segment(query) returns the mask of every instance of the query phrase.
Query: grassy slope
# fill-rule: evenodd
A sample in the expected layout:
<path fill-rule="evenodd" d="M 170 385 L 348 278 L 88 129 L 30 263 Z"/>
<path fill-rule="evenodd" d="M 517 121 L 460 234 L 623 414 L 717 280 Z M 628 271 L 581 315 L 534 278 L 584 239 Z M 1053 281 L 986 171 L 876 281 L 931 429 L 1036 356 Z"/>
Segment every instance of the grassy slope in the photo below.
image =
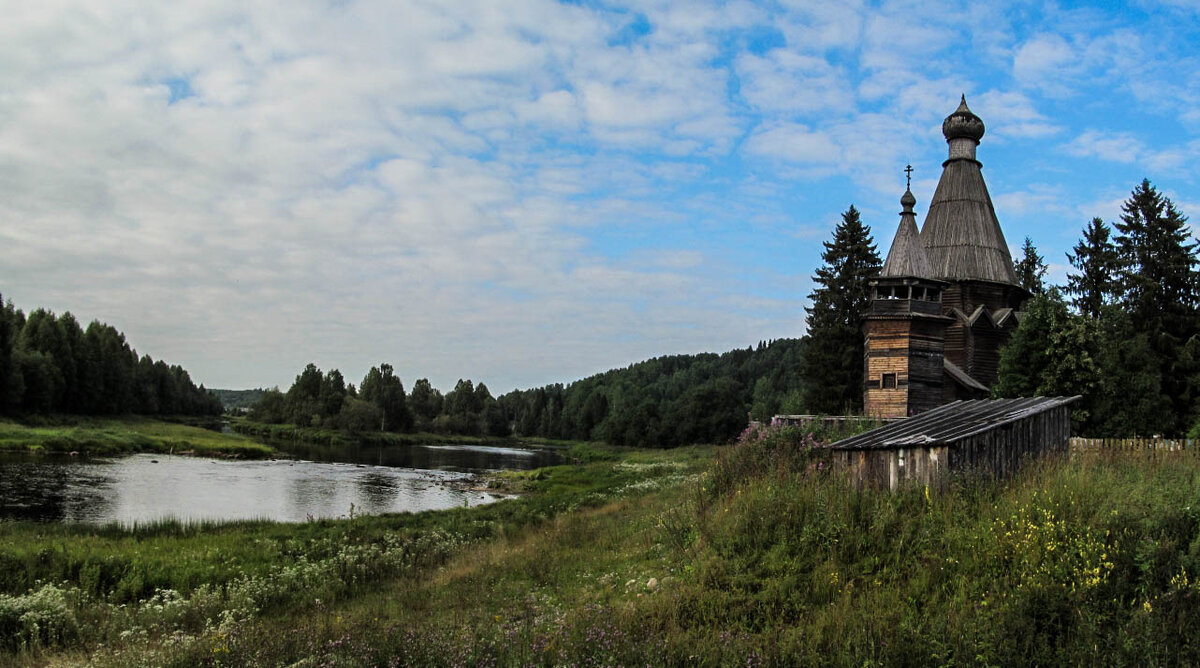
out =
<path fill-rule="evenodd" d="M 213 456 L 266 457 L 273 453 L 272 449 L 244 435 L 224 434 L 194 426 L 140 417 L 129 416 L 117 418 L 90 418 L 80 417 L 62 418 L 55 424 L 46 426 L 28 425 L 9 420 L 0 419 L 0 451 L 31 452 L 77 452 L 81 454 L 104 455 L 134 452 L 188 452 Z"/>
<path fill-rule="evenodd" d="M 282 527 L 246 525 L 176 536 L 170 526 L 141 539 L 118 533 L 85 537 L 80 529 L 57 529 L 69 538 L 44 538 L 41 548 L 102 556 L 125 544 L 189 552 L 188 562 L 239 560 L 263 579 L 283 566 L 255 560 L 220 542 L 222 535 L 291 546 L 317 562 L 326 538 L 340 545 L 369 544 L 389 536 L 440 536 L 403 567 L 367 569 L 358 584 L 336 586 L 318 580 L 259 598 L 267 603 L 250 612 L 236 595 L 206 611 L 225 610 L 207 623 L 184 615 L 159 622 L 152 610 L 133 622 L 94 603 L 76 604 L 77 615 L 106 619 L 103 633 L 76 632 L 49 654 L 37 649 L 9 657 L 27 662 L 90 657 L 101 664 L 127 665 L 139 656 L 153 664 L 274 665 L 310 659 L 323 665 L 440 665 L 577 663 L 581 665 L 679 664 L 997 665 L 1198 663 L 1200 649 L 1192 628 L 1200 608 L 1200 461 L 1187 454 L 1166 459 L 1098 458 L 1041 465 L 1004 484 L 968 481 L 944 491 L 916 489 L 893 495 L 857 490 L 817 466 L 793 443 L 768 442 L 728 449 L 709 462 L 707 450 L 631 453 L 620 459 L 507 476 L 509 483 L 531 488 L 525 498 L 475 509 Z M 18 527 L 0 542 L 33 545 L 29 527 Z M 174 629 L 180 631 L 159 649 L 155 638 Z"/>

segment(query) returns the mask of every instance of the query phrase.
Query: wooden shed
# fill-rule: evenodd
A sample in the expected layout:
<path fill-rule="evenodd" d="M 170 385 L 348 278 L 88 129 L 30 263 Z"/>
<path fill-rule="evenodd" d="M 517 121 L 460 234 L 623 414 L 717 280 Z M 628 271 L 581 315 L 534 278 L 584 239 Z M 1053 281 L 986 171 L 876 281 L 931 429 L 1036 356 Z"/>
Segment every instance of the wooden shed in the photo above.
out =
<path fill-rule="evenodd" d="M 1070 432 L 1069 404 L 1080 397 L 1075 396 L 957 401 L 834 443 L 830 446 L 835 464 L 848 470 L 857 485 L 883 487 L 894 490 L 905 484 L 944 485 L 953 474 L 972 472 L 1001 476 L 1012 473 L 1026 460 L 1052 454 L 1067 454 Z"/>

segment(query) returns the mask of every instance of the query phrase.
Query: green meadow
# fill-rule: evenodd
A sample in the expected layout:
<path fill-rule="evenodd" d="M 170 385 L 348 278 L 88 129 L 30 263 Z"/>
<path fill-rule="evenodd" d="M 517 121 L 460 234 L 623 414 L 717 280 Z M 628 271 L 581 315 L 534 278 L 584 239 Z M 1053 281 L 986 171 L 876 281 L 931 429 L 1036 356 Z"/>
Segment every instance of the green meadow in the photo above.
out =
<path fill-rule="evenodd" d="M 565 665 L 1186 665 L 1200 662 L 1200 637 L 1192 631 L 1200 614 L 1200 460 L 1190 453 L 1080 457 L 1034 464 L 1010 480 L 959 479 L 945 489 L 910 488 L 895 494 L 856 489 L 826 465 L 806 434 L 787 430 L 746 438 L 736 446 L 646 451 L 575 445 L 568 452 L 572 464 L 495 476 L 490 483 L 519 497 L 476 508 L 293 524 L 155 525 L 131 528 L 0 524 L 0 661 L 18 665 L 180 666 Z"/>
<path fill-rule="evenodd" d="M 82 455 L 109 455 L 139 452 L 189 454 L 222 457 L 260 458 L 272 455 L 273 449 L 245 435 L 221 433 L 198 426 L 137 416 L 128 416 L 120 418 L 60 416 L 38 418 L 32 422 L 20 422 L 0 418 L 0 452 L 55 453 L 76 453 Z"/>

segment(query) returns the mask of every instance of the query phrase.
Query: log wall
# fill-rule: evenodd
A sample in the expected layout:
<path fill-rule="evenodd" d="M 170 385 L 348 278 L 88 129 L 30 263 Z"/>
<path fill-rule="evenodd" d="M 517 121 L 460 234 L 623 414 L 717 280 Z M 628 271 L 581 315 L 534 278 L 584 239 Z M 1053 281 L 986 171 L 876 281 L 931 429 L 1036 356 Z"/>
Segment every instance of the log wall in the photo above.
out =
<path fill-rule="evenodd" d="M 857 486 L 879 487 L 894 490 L 905 484 L 944 486 L 956 474 L 980 474 L 998 477 L 1009 476 L 1027 462 L 1050 455 L 1066 455 L 1070 447 L 1070 420 L 1068 406 L 1062 405 L 1001 425 L 943 443 L 920 446 L 886 447 L 858 450 L 834 450 L 834 461 L 847 469 Z"/>

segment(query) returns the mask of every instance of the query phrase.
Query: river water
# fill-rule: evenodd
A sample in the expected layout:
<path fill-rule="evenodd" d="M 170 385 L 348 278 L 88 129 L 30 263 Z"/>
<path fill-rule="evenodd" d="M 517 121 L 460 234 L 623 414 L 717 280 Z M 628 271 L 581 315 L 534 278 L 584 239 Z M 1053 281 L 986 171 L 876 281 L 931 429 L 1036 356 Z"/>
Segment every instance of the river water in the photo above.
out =
<path fill-rule="evenodd" d="M 290 522 L 364 514 L 441 509 L 490 503 L 503 497 L 476 488 L 476 474 L 504 469 L 523 470 L 556 463 L 559 457 L 552 451 L 460 445 L 349 449 L 337 451 L 314 449 L 292 453 L 297 459 L 249 461 L 143 454 L 106 458 L 0 455 L 0 520 L 135 524 L 170 518 L 186 521 L 260 519 Z"/>

